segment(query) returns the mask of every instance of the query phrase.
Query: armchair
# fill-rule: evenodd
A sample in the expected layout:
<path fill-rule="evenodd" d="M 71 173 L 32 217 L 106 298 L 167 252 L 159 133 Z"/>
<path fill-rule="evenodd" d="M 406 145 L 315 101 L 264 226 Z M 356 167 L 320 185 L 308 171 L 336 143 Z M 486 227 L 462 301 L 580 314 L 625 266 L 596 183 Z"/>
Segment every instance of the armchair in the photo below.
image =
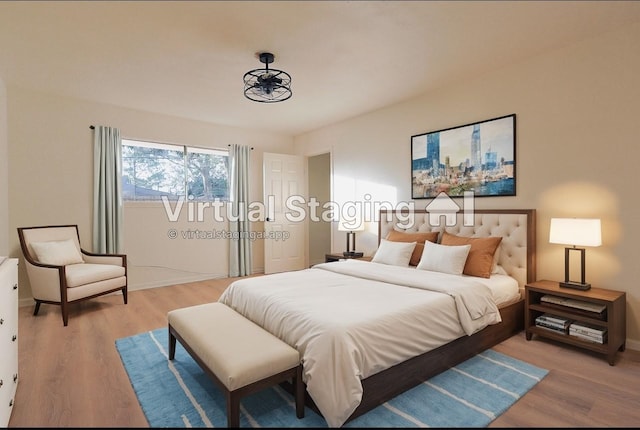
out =
<path fill-rule="evenodd" d="M 54 226 L 22 227 L 17 229 L 33 296 L 36 304 L 33 315 L 37 315 L 42 303 L 60 305 L 64 326 L 68 325 L 69 308 L 70 304 L 122 290 L 124 301 L 127 305 L 127 259 L 125 254 L 101 254 L 89 253 L 81 248 L 77 224 Z"/>

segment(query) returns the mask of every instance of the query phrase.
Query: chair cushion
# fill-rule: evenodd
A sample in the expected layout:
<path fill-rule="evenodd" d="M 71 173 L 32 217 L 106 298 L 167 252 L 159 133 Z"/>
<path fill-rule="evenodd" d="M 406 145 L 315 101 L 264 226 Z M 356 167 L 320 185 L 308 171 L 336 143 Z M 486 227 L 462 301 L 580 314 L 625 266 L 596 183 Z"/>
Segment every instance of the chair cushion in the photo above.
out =
<path fill-rule="evenodd" d="M 83 263 L 82 255 L 71 238 L 66 240 L 60 240 L 37 242 L 31 242 L 30 245 L 36 255 L 37 261 L 44 264 L 59 265 L 65 265 Z"/>
<path fill-rule="evenodd" d="M 65 270 L 66 274 L 67 285 L 69 288 L 76 287 L 104 280 L 120 277 L 125 275 L 125 268 L 121 266 L 102 264 L 94 264 L 86 263 L 84 264 L 77 264 L 66 266 Z"/>

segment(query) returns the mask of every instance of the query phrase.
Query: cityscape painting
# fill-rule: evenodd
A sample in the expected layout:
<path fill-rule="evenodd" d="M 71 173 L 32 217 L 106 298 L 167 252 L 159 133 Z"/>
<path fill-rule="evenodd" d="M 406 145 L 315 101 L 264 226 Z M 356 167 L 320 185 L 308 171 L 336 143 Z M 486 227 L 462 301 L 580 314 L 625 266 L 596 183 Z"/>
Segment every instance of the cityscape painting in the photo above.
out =
<path fill-rule="evenodd" d="M 515 129 L 515 114 L 456 127 L 411 136 L 412 174 L 412 199 L 433 198 L 443 193 L 451 197 L 462 197 L 467 192 L 473 192 L 474 197 L 493 196 L 516 196 Z"/>

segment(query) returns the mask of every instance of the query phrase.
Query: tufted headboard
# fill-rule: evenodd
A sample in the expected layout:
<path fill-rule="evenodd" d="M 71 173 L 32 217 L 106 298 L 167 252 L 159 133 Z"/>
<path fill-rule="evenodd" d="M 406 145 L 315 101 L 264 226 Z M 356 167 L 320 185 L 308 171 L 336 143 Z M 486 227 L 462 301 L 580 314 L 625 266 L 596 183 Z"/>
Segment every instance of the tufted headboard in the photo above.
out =
<path fill-rule="evenodd" d="M 448 214 L 438 213 L 429 213 L 426 209 L 402 210 L 391 210 L 381 209 L 379 217 L 378 240 L 385 238 L 391 229 L 406 232 L 415 232 L 444 231 L 459 236 L 474 237 L 503 236 L 497 255 L 499 253 L 498 264 L 502 266 L 508 274 L 517 280 L 522 290 L 526 282 L 535 282 L 536 274 L 536 213 L 534 209 L 480 210 L 476 210 L 469 214 L 461 212 Z"/>

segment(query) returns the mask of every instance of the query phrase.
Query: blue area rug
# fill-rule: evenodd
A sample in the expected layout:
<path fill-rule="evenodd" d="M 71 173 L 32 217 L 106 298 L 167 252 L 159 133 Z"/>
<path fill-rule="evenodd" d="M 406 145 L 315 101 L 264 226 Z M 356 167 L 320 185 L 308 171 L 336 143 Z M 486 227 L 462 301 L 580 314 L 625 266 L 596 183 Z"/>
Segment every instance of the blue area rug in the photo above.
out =
<path fill-rule="evenodd" d="M 492 350 L 488 350 L 438 375 L 350 422 L 344 427 L 485 427 L 506 410 L 544 377 L 549 372 Z M 206 375 L 178 342 L 174 361 L 168 361 L 168 335 L 166 327 L 156 330 L 116 340 L 116 346 L 150 427 L 226 427 L 226 403 L 221 391 Z M 293 397 L 281 387 L 277 386 L 247 397 L 241 401 L 241 427 L 327 427 L 326 421 L 309 408 L 305 409 L 305 419 L 296 419 Z"/>

